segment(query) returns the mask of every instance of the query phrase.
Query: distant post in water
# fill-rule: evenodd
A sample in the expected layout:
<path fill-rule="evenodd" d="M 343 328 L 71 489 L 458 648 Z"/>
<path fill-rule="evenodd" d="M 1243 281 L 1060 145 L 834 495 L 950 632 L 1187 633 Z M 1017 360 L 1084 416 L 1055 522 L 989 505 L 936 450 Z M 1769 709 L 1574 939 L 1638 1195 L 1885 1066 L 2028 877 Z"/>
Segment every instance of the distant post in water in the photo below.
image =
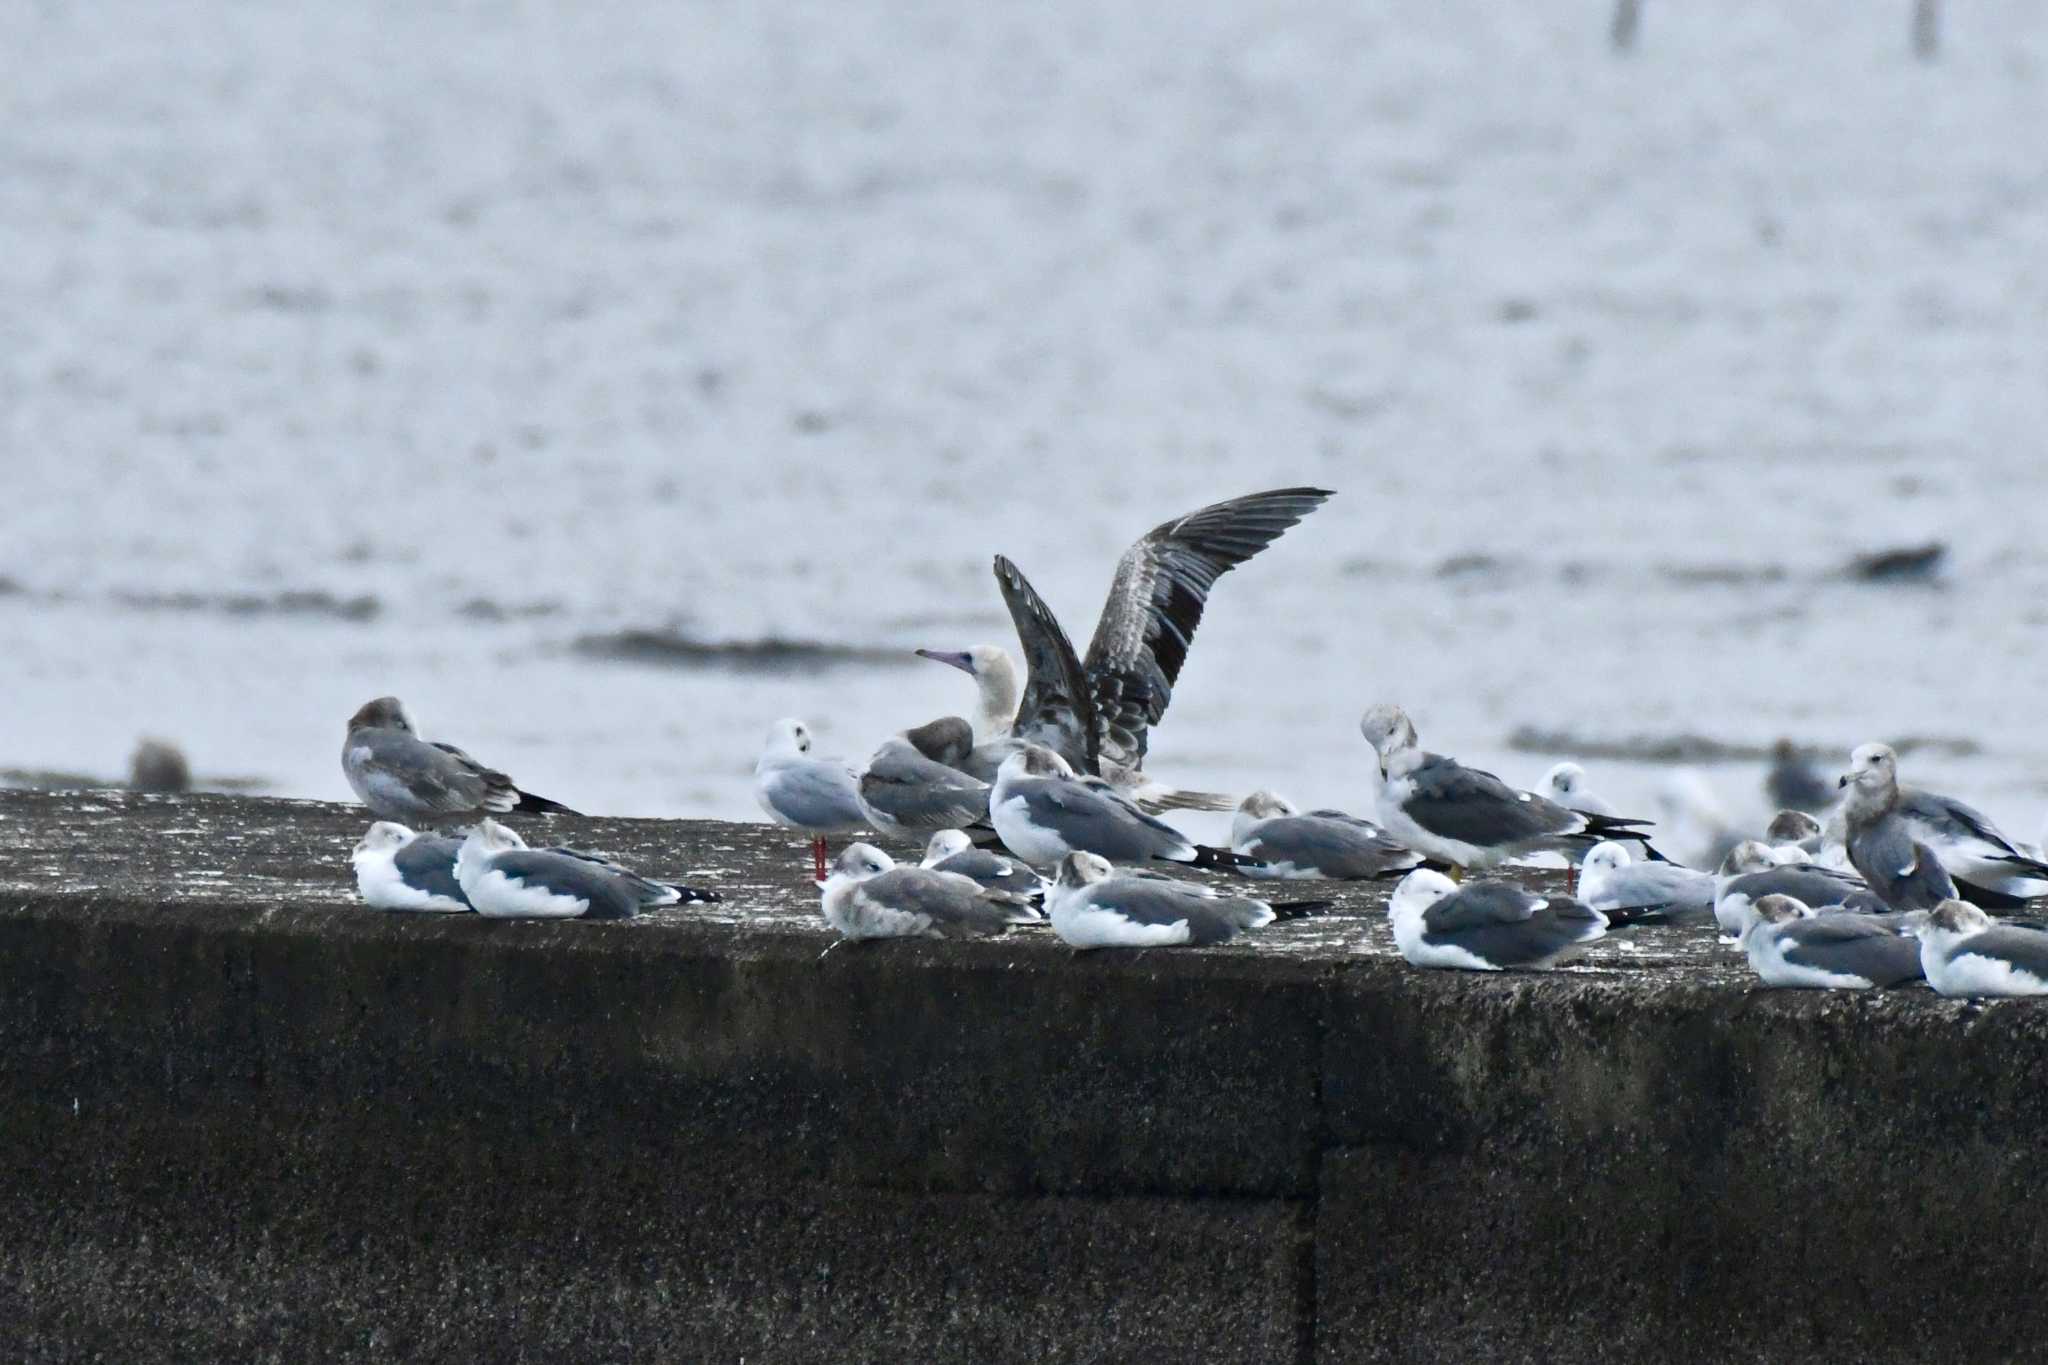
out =
<path fill-rule="evenodd" d="M 1617 0 L 1610 31 L 1611 46 L 1619 53 L 1632 50 L 1639 26 L 1641 5 L 1641 0 Z M 1931 3 L 1931 0 L 1919 0 L 1923 5 Z"/>
<path fill-rule="evenodd" d="M 1931 61 L 1939 54 L 1940 0 L 1915 0 L 1912 29 L 1912 42 L 1914 54 L 1922 61 Z"/>

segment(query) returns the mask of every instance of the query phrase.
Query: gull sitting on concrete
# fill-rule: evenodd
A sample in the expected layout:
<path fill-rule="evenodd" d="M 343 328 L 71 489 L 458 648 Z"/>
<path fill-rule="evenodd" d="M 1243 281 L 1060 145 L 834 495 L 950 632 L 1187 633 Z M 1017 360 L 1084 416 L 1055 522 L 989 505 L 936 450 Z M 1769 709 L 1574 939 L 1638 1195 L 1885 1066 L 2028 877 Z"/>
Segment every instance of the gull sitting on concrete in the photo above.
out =
<path fill-rule="evenodd" d="M 1414 724 L 1398 705 L 1380 704 L 1367 709 L 1360 721 L 1360 731 L 1379 757 L 1378 812 L 1381 825 L 1393 839 L 1452 868 L 1454 880 L 1467 869 L 1486 869 L 1531 852 L 1582 848 L 1605 838 L 1640 838 L 1642 821 L 1570 810 L 1534 793 L 1512 789 L 1494 775 L 1420 749 Z"/>
<path fill-rule="evenodd" d="M 1621 842 L 1603 841 L 1586 852 L 1578 888 L 1579 899 L 1601 912 L 1629 912 L 1633 918 L 1661 920 L 1676 923 L 1708 922 L 1713 918 L 1716 885 L 1713 875 L 1668 862 L 1634 862 Z"/>
<path fill-rule="evenodd" d="M 1063 857 L 1046 901 L 1055 935 L 1074 948 L 1202 946 L 1226 942 L 1249 930 L 1321 912 L 1333 903 L 1325 900 L 1278 903 L 1221 893 L 1211 887 L 1154 876 L 1119 875 L 1108 859 L 1087 852 L 1074 852 Z"/>
<path fill-rule="evenodd" d="M 1838 781 L 1848 794 L 1843 806 L 1849 859 L 1879 892 L 1902 909 L 1926 908 L 1939 901 L 1946 882 L 1959 897 L 1996 909 L 2010 909 L 2048 893 L 2048 866 L 2010 840 L 1982 813 L 1958 800 L 1898 784 L 1896 753 L 1883 744 L 1865 744 L 1852 752 L 1849 770 Z M 1932 861 L 1915 855 L 1916 846 L 1924 846 L 1932 854 Z"/>
<path fill-rule="evenodd" d="M 1258 864 L 1244 869 L 1250 876 L 1281 879 L 1370 880 L 1413 869 L 1422 862 L 1421 856 L 1387 836 L 1376 824 L 1330 808 L 1301 813 L 1292 802 L 1268 790 L 1252 792 L 1240 803 L 1232 824 L 1232 850 Z"/>
<path fill-rule="evenodd" d="M 1929 984 L 1942 995 L 1959 997 L 2048 995 L 2048 932 L 2000 924 L 1983 910 L 1959 899 L 1941 902 L 1918 928 L 1921 967 Z"/>
<path fill-rule="evenodd" d="M 1223 870 L 1238 870 L 1248 861 L 1227 850 L 1197 844 L 1169 825 L 1140 809 L 1137 803 L 1102 779 L 1081 777 L 1057 754 L 1041 745 L 1029 744 L 1004 762 L 990 796 L 989 811 L 995 830 L 1011 853 L 1034 866 L 1051 867 L 1073 852 L 1089 852 L 1123 863 L 1167 861 Z"/>
<path fill-rule="evenodd" d="M 1602 913 L 1572 898 L 1542 898 L 1504 881 L 1479 881 L 1460 886 L 1434 870 L 1418 869 L 1399 882 L 1388 904 L 1396 946 L 1409 963 L 1418 967 L 1494 971 L 1550 965 L 1605 935 L 1610 923 Z"/>
<path fill-rule="evenodd" d="M 1106 778 L 1149 809 L 1231 809 L 1232 801 L 1216 794 L 1183 791 L 1154 782 L 1142 772 L 1150 727 L 1160 723 L 1216 579 L 1259 553 L 1330 497 L 1328 489 L 1286 488 L 1248 495 L 1202 508 L 1159 525 L 1132 545 L 1120 560 L 1084 661 L 1056 617 L 1014 563 L 997 555 L 994 572 L 1019 636 L 1028 672 L 1020 689 L 1015 664 L 1001 647 L 981 644 L 964 651 L 919 650 L 920 655 L 960 668 L 975 679 L 979 698 L 974 736 L 976 746 L 1011 738 L 1042 744 L 1060 754 L 1077 772 Z"/>
<path fill-rule="evenodd" d="M 869 818 L 860 798 L 858 774 L 845 762 L 813 755 L 810 728 L 801 720 L 786 718 L 773 724 L 756 765 L 754 789 L 757 801 L 773 822 L 811 835 L 815 879 L 822 882 L 826 876 L 826 836 L 865 829 Z"/>
<path fill-rule="evenodd" d="M 1818 914 L 1794 897 L 1776 894 L 1761 896 L 1754 904 L 1754 921 L 1742 943 L 1752 969 L 1766 986 L 1792 988 L 1851 989 L 1887 988 L 1922 979 L 1919 941 L 1901 934 L 1892 917 L 1846 912 Z"/>
<path fill-rule="evenodd" d="M 986 890 L 1007 892 L 1031 900 L 1042 900 L 1046 884 L 1040 875 L 1020 860 L 974 846 L 970 836 L 961 829 L 945 829 L 932 834 L 920 867 L 968 877 Z"/>
<path fill-rule="evenodd" d="M 478 914 L 491 918 L 620 920 L 634 918 L 644 910 L 670 905 L 720 900 L 717 893 L 652 881 L 598 856 L 570 849 L 530 850 L 516 832 L 487 818 L 472 828 L 456 853 L 455 876 L 466 898 Z"/>
<path fill-rule="evenodd" d="M 473 910 L 456 877 L 455 862 L 463 840 L 450 837 L 422 834 L 394 821 L 379 821 L 372 824 L 350 855 L 360 896 L 370 907 L 390 911 L 438 913 L 466 913 Z"/>
<path fill-rule="evenodd" d="M 1715 878 L 1714 917 L 1722 933 L 1741 945 L 1754 922 L 1754 904 L 1768 894 L 1786 895 L 1813 907 L 1838 907 L 1865 913 L 1885 912 L 1887 906 L 1860 878 L 1806 863 L 1781 863 L 1767 844 L 1752 840 L 1741 842 L 1727 854 Z"/>
<path fill-rule="evenodd" d="M 1014 925 L 1042 922 L 1043 916 L 1027 896 L 988 890 L 967 876 L 896 863 L 888 854 L 869 844 L 856 842 L 843 849 L 823 884 L 821 908 L 826 922 L 847 940 L 907 937 L 969 938 L 994 936 Z"/>
<path fill-rule="evenodd" d="M 488 768 L 454 745 L 421 740 L 400 699 L 386 696 L 360 706 L 348 722 L 342 755 L 343 772 L 352 790 L 377 819 L 430 828 L 467 825 L 487 815 L 509 813 L 576 814 L 565 806 L 520 790 L 505 773 Z"/>

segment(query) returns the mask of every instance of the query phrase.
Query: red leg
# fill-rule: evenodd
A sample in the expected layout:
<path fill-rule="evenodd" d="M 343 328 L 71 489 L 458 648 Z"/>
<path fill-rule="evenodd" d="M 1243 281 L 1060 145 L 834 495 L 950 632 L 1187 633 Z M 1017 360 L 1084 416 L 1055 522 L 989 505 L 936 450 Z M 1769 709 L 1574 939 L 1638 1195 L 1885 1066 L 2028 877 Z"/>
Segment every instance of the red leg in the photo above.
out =
<path fill-rule="evenodd" d="M 827 875 L 826 855 L 827 849 L 826 840 L 821 836 L 814 838 L 813 845 L 815 880 L 822 881 L 826 879 Z"/>

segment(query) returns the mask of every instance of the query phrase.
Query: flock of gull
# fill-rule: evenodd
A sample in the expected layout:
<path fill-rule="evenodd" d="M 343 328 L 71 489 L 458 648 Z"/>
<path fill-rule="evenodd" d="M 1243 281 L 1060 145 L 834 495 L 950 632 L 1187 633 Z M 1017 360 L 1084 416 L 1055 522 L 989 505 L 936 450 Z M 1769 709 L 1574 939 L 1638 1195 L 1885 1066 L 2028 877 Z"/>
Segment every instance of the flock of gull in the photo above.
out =
<path fill-rule="evenodd" d="M 1416 967 L 1498 971 L 1553 966 L 1613 930 L 1639 924 L 1714 925 L 1768 986 L 1857 989 L 1925 982 L 1945 996 L 2048 994 L 2048 929 L 2025 914 L 2048 890 L 2048 862 L 1964 802 L 1900 784 L 1896 754 L 1880 743 L 1857 747 L 1834 788 L 1778 815 L 1763 838 L 1736 843 L 1710 872 L 1675 863 L 1653 844 L 1652 821 L 1623 817 L 1587 789 L 1578 764 L 1558 764 L 1535 793 L 1421 747 L 1415 725 L 1399 705 L 1372 705 L 1359 724 L 1374 761 L 1375 818 L 1297 806 L 1263 789 L 1239 800 L 1164 784 L 1144 770 L 1149 729 L 1163 717 L 1209 595 L 1220 577 L 1266 548 L 1331 495 L 1326 489 L 1287 488 L 1230 499 L 1163 523 L 1125 552 L 1085 656 L 1015 564 L 998 555 L 994 574 L 1019 636 L 1023 670 L 1001 646 L 917 653 L 968 674 L 978 691 L 974 717 L 945 716 L 888 737 L 862 767 L 817 754 L 804 721 L 776 721 L 755 767 L 755 794 L 773 822 L 809 836 L 824 920 L 845 939 L 988 936 L 1040 924 L 1076 949 L 1214 944 L 1331 906 L 1329 900 L 1276 901 L 1162 874 L 1173 863 L 1256 881 L 1395 881 L 1387 911 L 1399 953 Z M 523 918 L 630 918 L 649 908 L 720 899 L 714 892 L 653 881 L 588 850 L 530 847 L 500 816 L 569 813 L 452 746 L 420 739 L 400 702 L 387 696 L 366 704 L 349 721 L 342 762 L 349 784 L 376 820 L 352 854 L 360 895 L 376 908 Z M 1573 868 L 1566 895 L 1539 895 L 1509 880 L 1469 875 L 1561 855 Z M 1162 817 L 1173 810 L 1234 811 L 1230 848 L 1199 845 Z M 828 839 L 868 832 L 925 848 L 918 863 L 900 863 L 871 841 L 848 842 L 828 865 Z"/>

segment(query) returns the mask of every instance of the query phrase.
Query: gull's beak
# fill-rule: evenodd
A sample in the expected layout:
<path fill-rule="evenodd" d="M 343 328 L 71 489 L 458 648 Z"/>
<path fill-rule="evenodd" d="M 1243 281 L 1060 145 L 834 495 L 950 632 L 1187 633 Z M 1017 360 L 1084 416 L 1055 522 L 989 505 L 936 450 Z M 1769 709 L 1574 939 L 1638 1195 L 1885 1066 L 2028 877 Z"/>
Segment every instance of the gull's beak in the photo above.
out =
<path fill-rule="evenodd" d="M 955 652 L 938 651 L 920 648 L 914 651 L 917 656 L 951 666 L 972 675 L 974 671 L 972 656 L 965 651 Z"/>

